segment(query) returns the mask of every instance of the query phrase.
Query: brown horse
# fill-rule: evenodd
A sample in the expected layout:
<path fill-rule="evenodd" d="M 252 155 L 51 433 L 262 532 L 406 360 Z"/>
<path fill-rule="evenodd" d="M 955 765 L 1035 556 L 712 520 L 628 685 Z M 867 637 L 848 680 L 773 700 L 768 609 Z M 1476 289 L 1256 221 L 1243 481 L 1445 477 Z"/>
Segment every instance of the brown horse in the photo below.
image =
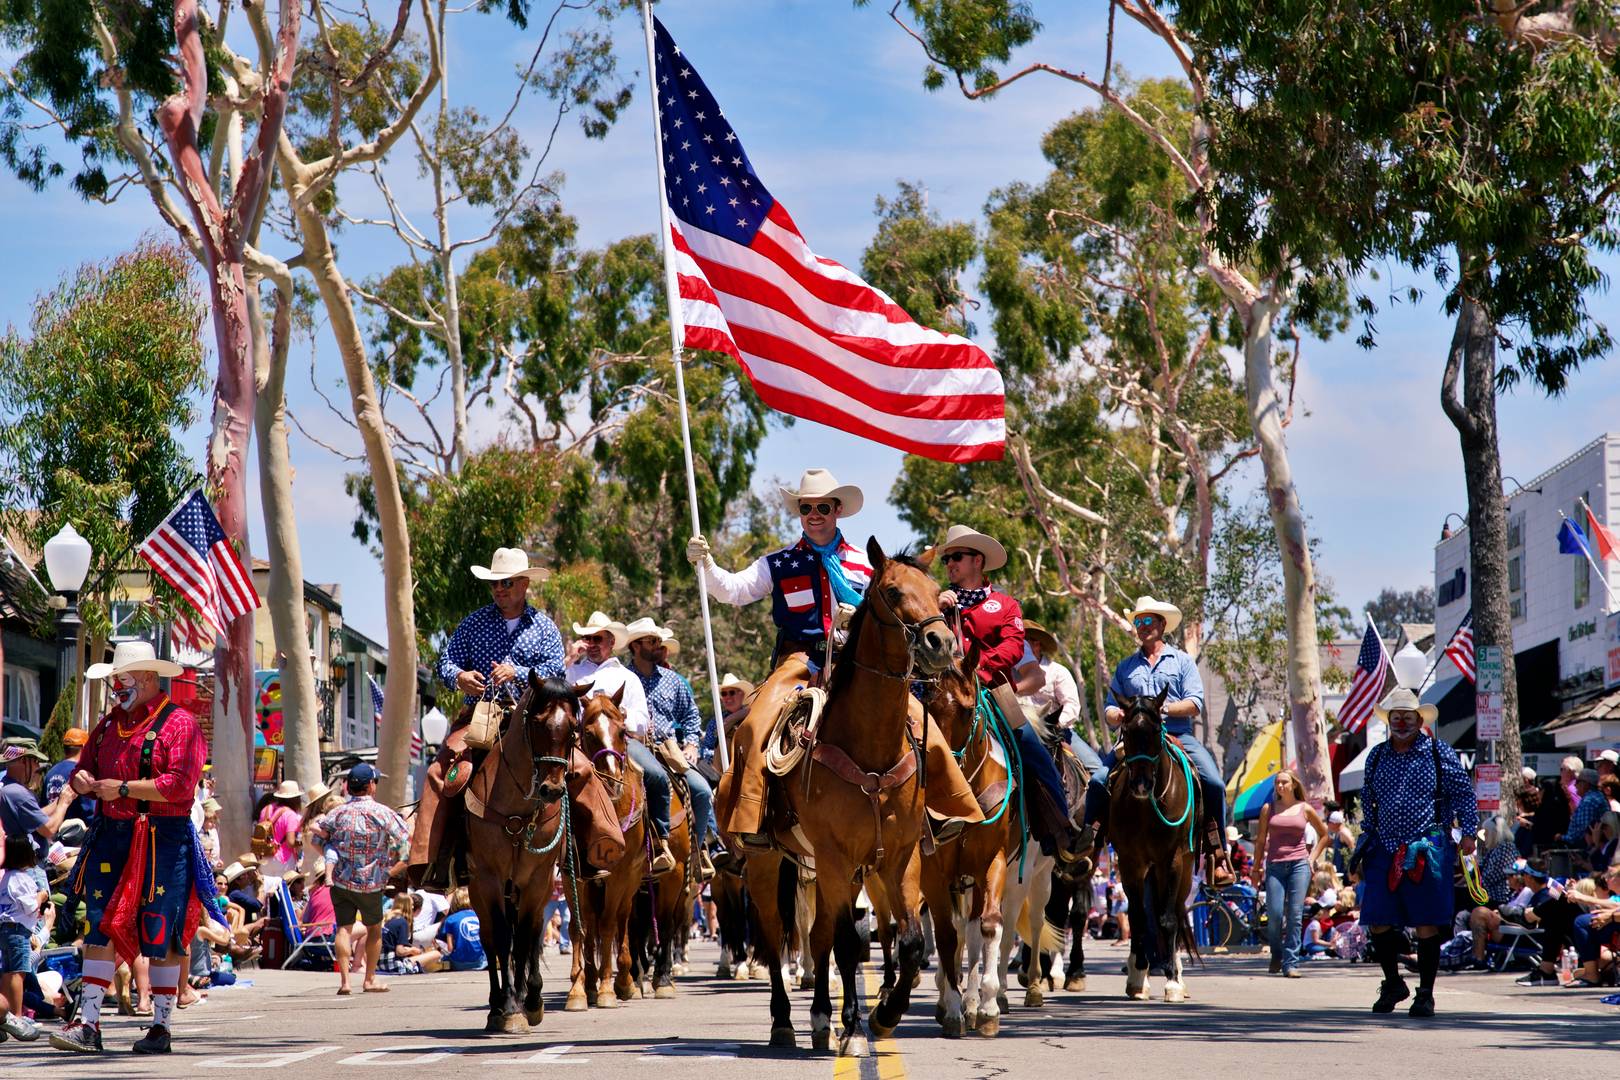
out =
<path fill-rule="evenodd" d="M 605 877 L 581 884 L 566 897 L 573 908 L 575 943 L 571 965 L 571 984 L 565 1007 L 567 1011 L 584 1011 L 593 1003 L 600 1007 L 616 1007 L 618 1000 L 630 1000 L 633 995 L 628 927 L 632 907 L 647 867 L 644 854 L 646 795 L 640 775 L 627 766 L 627 737 L 620 705 L 623 692 L 622 686 L 611 695 L 595 694 L 583 698 L 579 734 L 580 747 L 613 798 L 627 853 Z"/>
<path fill-rule="evenodd" d="M 638 993 L 642 983 L 650 980 L 654 999 L 673 999 L 676 995 L 673 973 L 673 960 L 678 937 L 690 920 L 692 890 L 698 878 L 698 866 L 692 836 L 695 815 L 691 812 L 680 775 L 671 770 L 670 828 L 667 841 L 675 862 L 674 869 L 646 880 L 646 889 L 635 897 L 629 928 L 631 974 Z M 651 852 L 649 847 L 642 860 L 627 852 L 626 861 L 635 861 L 643 872 L 650 868 Z"/>
<path fill-rule="evenodd" d="M 860 941 L 852 910 L 863 880 L 877 880 L 892 904 L 898 924 L 900 969 L 897 987 L 872 1011 L 871 1028 L 879 1038 L 892 1033 L 908 1005 L 912 981 L 924 961 L 917 860 L 924 810 L 921 764 L 926 733 L 912 726 L 910 681 L 946 670 L 957 646 L 938 605 L 939 588 L 927 572 L 933 555 L 886 557 L 874 538 L 866 548 L 874 570 L 871 584 L 855 615 L 821 715 L 816 747 L 780 778 L 776 793 L 788 815 L 776 815 L 778 842 L 792 850 L 808 845 L 816 866 L 817 905 L 810 940 L 815 966 L 815 985 L 811 1016 L 813 1046 L 823 1050 L 831 1045 L 830 956 L 835 946 L 844 989 L 839 1055 L 864 1056 L 868 1042 L 857 996 Z M 772 1046 L 795 1044 L 779 953 L 785 930 L 785 871 L 780 861 L 749 855 L 749 881 L 760 923 L 759 947 L 770 952 Z"/>
<path fill-rule="evenodd" d="M 578 701 L 571 687 L 557 679 L 542 680 L 531 673 L 528 687 L 492 751 L 484 759 L 464 793 L 472 905 L 478 917 L 488 964 L 491 1007 L 484 1030 L 493 1033 L 524 1034 L 543 1019 L 542 984 L 539 968 L 543 940 L 541 914 L 551 894 L 554 874 L 570 846 L 568 768 L 575 738 L 574 719 Z"/>
<path fill-rule="evenodd" d="M 1132 925 L 1131 950 L 1127 966 L 1127 997 L 1140 1000 L 1147 999 L 1146 979 L 1151 967 L 1162 966 L 1167 972 L 1164 1001 L 1183 1002 L 1188 995 L 1182 979 L 1181 948 L 1198 957 L 1185 904 L 1191 891 L 1196 858 L 1196 823 L 1201 820 L 1200 789 L 1185 753 L 1166 736 L 1161 715 L 1166 693 L 1123 699 L 1119 702 L 1125 713 L 1120 726 L 1123 762 L 1109 777 L 1110 824 L 1119 876 L 1127 896 Z"/>

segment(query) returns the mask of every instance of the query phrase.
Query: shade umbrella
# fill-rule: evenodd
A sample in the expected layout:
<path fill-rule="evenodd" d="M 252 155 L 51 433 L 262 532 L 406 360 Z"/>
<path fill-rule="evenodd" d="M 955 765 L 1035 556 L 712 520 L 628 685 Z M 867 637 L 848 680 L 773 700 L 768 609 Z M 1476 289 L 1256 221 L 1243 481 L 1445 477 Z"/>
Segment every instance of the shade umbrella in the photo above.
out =
<path fill-rule="evenodd" d="M 1245 789 L 1238 796 L 1233 807 L 1233 820 L 1244 821 L 1259 818 L 1262 807 L 1271 802 L 1274 796 L 1275 773 Z"/>

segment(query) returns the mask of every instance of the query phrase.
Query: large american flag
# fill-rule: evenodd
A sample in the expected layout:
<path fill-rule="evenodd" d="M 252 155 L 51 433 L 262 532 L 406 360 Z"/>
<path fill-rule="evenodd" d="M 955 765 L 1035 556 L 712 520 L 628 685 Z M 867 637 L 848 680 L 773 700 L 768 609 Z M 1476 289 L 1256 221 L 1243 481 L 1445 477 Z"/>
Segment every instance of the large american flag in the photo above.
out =
<path fill-rule="evenodd" d="M 1475 657 L 1472 624 L 1472 612 L 1470 608 L 1444 650 L 1444 654 L 1454 662 L 1460 671 L 1471 683 L 1476 681 Z"/>
<path fill-rule="evenodd" d="M 655 21 L 655 72 L 665 180 L 678 282 L 683 345 L 726 353 L 737 359 L 762 401 L 773 409 L 818 422 L 922 456 L 956 462 L 1000 459 L 1005 445 L 1004 383 L 988 354 L 967 339 L 920 326 L 890 298 L 835 261 L 819 257 L 809 248 L 785 208 L 766 190 L 713 96 L 660 22 Z"/>
<path fill-rule="evenodd" d="M 1338 713 L 1339 724 L 1347 731 L 1356 732 L 1365 726 L 1383 692 L 1389 668 L 1389 658 L 1374 623 L 1369 618 L 1366 632 L 1363 638 L 1347 698 Z"/>
<path fill-rule="evenodd" d="M 138 548 L 138 554 L 194 607 L 202 623 L 185 631 L 194 641 L 223 635 L 227 626 L 235 619 L 256 609 L 261 602 L 249 575 L 200 489 L 187 496 Z"/>

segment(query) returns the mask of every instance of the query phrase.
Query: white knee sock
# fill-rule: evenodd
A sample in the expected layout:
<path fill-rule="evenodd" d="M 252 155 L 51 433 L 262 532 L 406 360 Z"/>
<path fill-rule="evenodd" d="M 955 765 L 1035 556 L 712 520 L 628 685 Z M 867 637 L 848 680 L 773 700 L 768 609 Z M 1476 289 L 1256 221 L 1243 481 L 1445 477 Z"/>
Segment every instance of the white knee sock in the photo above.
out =
<path fill-rule="evenodd" d="M 154 963 L 150 968 L 150 981 L 155 1025 L 169 1028 L 174 1010 L 181 969 L 181 965 L 177 963 L 161 967 Z"/>
<path fill-rule="evenodd" d="M 116 970 L 115 961 L 87 959 L 83 965 L 81 985 L 82 994 L 78 1018 L 87 1025 L 99 1026 L 99 1016 L 104 997 L 112 983 Z"/>

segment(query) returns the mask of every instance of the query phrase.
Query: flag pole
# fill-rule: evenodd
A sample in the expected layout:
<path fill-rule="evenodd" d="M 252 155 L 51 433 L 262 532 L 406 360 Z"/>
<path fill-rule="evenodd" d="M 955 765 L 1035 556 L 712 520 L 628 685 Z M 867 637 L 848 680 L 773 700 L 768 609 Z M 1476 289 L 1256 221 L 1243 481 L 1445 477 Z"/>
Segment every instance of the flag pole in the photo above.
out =
<path fill-rule="evenodd" d="M 672 354 L 680 422 L 692 533 L 699 536 L 702 532 L 696 491 L 695 472 L 684 384 L 681 316 L 668 204 L 666 198 L 663 142 L 657 98 L 658 92 L 651 0 L 642 0 L 642 7 L 658 186 L 658 199 L 666 297 L 670 321 Z M 729 768 L 729 750 L 725 734 L 704 564 L 696 568 L 716 737 L 716 758 L 722 773 Z"/>
<path fill-rule="evenodd" d="M 1581 543 L 1582 552 L 1595 572 L 1608 597 L 1610 611 L 1615 607 L 1615 595 L 1607 580 L 1603 569 L 1599 567 L 1592 553 L 1588 544 Z M 1561 519 L 1572 528 L 1578 528 L 1564 513 L 1561 508 L 1557 511 Z M 1585 529 L 1580 529 L 1581 534 L 1584 538 Z"/>

